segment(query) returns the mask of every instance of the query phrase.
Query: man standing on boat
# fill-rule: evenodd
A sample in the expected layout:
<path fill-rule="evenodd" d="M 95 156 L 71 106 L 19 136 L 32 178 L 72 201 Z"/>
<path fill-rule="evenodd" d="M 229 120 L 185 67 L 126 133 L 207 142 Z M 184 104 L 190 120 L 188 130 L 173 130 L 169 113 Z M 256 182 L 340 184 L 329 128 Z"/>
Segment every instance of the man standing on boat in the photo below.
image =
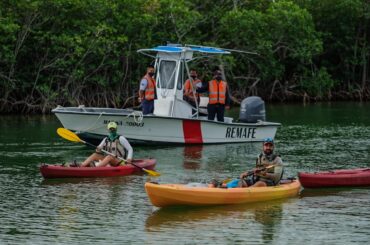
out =
<path fill-rule="evenodd" d="M 200 101 L 199 93 L 195 92 L 195 93 L 193 92 L 197 89 L 202 87 L 202 83 L 200 79 L 198 79 L 197 73 L 195 70 L 191 70 L 190 73 L 190 75 L 191 79 L 187 79 L 184 85 L 184 99 L 190 104 L 194 107 L 196 107 L 195 99 L 197 100 L 198 106 Z"/>
<path fill-rule="evenodd" d="M 143 113 L 144 115 L 153 113 L 154 111 L 154 107 L 155 91 L 156 87 L 154 78 L 153 77 L 155 73 L 154 67 L 150 65 L 150 66 L 147 67 L 147 71 L 144 77 L 141 79 L 139 93 L 139 102 L 141 102 L 142 108 Z"/>
<path fill-rule="evenodd" d="M 230 98 L 229 93 L 228 86 L 227 82 L 222 80 L 222 73 L 219 69 L 214 72 L 214 79 L 205 84 L 200 88 L 196 90 L 198 93 L 209 92 L 209 102 L 207 107 L 208 115 L 208 120 L 214 120 L 217 115 L 217 121 L 224 122 L 224 110 L 230 108 Z"/>
<path fill-rule="evenodd" d="M 109 165 L 112 166 L 119 166 L 124 158 L 127 157 L 124 163 L 131 163 L 133 155 L 133 149 L 130 144 L 126 138 L 117 134 L 117 123 L 111 122 L 106 126 L 109 131 L 109 135 L 103 139 L 101 143 L 97 147 L 96 152 L 89 156 L 80 166 L 83 167 L 91 166 L 91 163 L 97 167 L 101 167 Z M 109 152 L 114 154 L 116 157 L 109 155 L 104 156 L 101 150 L 103 149 Z M 95 164 L 95 162 L 96 161 L 99 163 Z"/>

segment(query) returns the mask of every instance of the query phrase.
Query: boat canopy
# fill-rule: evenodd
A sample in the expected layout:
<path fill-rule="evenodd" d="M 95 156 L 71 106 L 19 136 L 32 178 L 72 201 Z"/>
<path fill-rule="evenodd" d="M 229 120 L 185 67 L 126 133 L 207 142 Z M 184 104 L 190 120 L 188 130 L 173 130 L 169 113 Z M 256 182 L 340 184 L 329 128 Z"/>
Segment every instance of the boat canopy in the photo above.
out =
<path fill-rule="evenodd" d="M 183 98 L 184 95 L 183 86 L 187 79 L 191 81 L 190 72 L 188 65 L 188 63 L 196 59 L 213 57 L 223 55 L 230 54 L 230 52 L 221 48 L 191 45 L 167 44 L 167 46 L 159 46 L 151 48 L 138 50 L 137 52 L 155 59 L 154 65 L 156 72 L 155 81 L 156 79 L 156 91 L 157 99 L 154 100 L 154 114 L 158 116 L 176 117 L 185 118 L 198 118 L 199 114 L 199 107 L 197 99 L 195 97 L 195 90 L 197 89 L 192 87 L 195 104 L 195 108 Z"/>
<path fill-rule="evenodd" d="M 191 45 L 187 45 L 183 46 L 175 44 L 170 44 L 166 46 L 159 46 L 147 49 L 141 49 L 136 52 L 138 52 L 151 57 L 155 58 L 156 57 L 150 54 L 151 52 L 162 53 L 178 53 L 176 54 L 183 53 L 199 53 L 203 55 L 207 54 L 212 55 L 221 55 L 230 54 L 230 52 L 226 50 L 224 50 L 220 48 L 203 46 Z M 184 56 L 188 59 L 190 57 L 188 56 Z"/>

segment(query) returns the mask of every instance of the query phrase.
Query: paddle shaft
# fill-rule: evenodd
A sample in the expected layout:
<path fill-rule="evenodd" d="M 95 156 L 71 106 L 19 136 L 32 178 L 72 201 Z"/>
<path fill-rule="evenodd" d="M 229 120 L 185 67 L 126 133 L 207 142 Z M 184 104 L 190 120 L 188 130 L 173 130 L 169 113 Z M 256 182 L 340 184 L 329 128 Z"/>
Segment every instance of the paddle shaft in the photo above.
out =
<path fill-rule="evenodd" d="M 76 134 L 69 130 L 64 128 L 58 128 L 57 131 L 58 135 L 67 140 L 74 142 L 79 142 L 93 147 L 96 148 L 96 146 L 79 138 Z M 160 173 L 157 172 L 152 170 L 149 170 L 136 164 L 131 162 L 130 164 L 142 170 L 152 176 L 160 176 Z M 126 160 L 113 154 L 113 153 L 101 149 L 102 152 L 106 154 L 110 155 L 122 161 L 128 162 Z"/>
<path fill-rule="evenodd" d="M 259 169 L 257 169 L 256 172 L 260 172 L 265 170 L 276 166 L 277 165 L 272 165 Z M 244 177 L 242 178 L 244 179 L 249 176 L 254 175 L 255 171 L 248 171 L 247 175 Z M 227 179 L 223 181 L 221 182 L 225 184 L 226 184 L 231 181 L 231 179 Z M 239 177 L 236 179 L 240 179 L 240 177 Z"/>
<path fill-rule="evenodd" d="M 100 149 L 101 151 L 102 152 L 109 155 L 113 156 L 113 157 L 117 158 L 122 161 L 126 162 L 128 161 L 118 156 L 114 155 L 114 154 L 103 149 Z M 80 140 L 81 142 L 88 145 L 93 146 L 91 147 L 96 147 L 96 146 L 92 144 L 81 139 Z M 143 167 L 141 167 L 135 164 L 131 161 L 130 164 L 132 164 L 134 166 L 144 170 L 148 170 Z"/>
<path fill-rule="evenodd" d="M 277 166 L 275 165 L 271 165 L 266 167 L 265 167 L 258 169 L 254 170 L 256 171 L 251 170 L 253 171 L 248 171 L 247 175 L 243 178 L 256 174 L 254 173 L 258 173 L 260 172 L 271 168 Z"/>
<path fill-rule="evenodd" d="M 102 150 L 100 151 L 104 153 L 112 156 L 119 159 L 119 160 L 127 162 L 126 161 L 126 160 L 118 156 L 114 155 L 114 154 L 103 149 L 99 149 Z M 81 142 L 85 144 L 89 145 L 96 148 L 96 146 L 92 144 L 81 139 L 80 140 Z"/>

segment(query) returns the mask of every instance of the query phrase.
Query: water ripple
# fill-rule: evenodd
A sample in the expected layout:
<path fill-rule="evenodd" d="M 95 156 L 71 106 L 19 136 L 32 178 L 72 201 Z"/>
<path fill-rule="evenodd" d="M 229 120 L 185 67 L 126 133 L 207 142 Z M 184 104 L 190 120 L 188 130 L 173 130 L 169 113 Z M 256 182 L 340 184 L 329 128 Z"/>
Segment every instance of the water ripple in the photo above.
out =
<path fill-rule="evenodd" d="M 60 125 L 55 118 L 24 118 L 0 117 L 0 153 L 2 157 L 0 161 L 0 244 L 207 244 L 340 244 L 367 244 L 370 238 L 370 217 L 369 188 L 342 188 L 315 190 L 303 189 L 298 198 L 246 205 L 236 205 L 216 207 L 159 209 L 152 206 L 144 190 L 144 182 L 152 180 L 171 183 L 208 182 L 213 178 L 222 179 L 237 177 L 240 172 L 252 168 L 262 143 L 179 147 L 135 147 L 135 158 L 154 157 L 158 162 L 156 170 L 162 174 L 158 179 L 143 175 L 109 178 L 43 180 L 37 167 L 43 162 L 58 164 L 76 159 L 80 161 L 91 153 L 92 149 L 83 145 L 67 142 L 56 135 L 55 131 Z M 370 127 L 370 123 L 366 116 L 369 108 L 352 106 L 348 109 L 358 116 L 358 121 L 351 121 L 345 113 L 339 114 L 337 106 L 331 105 L 325 108 L 312 106 L 286 109 L 277 107 L 270 115 L 283 123 L 276 136 L 277 150 L 281 155 L 286 166 L 286 176 L 296 176 L 298 171 L 318 171 L 332 169 L 370 167 Z"/>

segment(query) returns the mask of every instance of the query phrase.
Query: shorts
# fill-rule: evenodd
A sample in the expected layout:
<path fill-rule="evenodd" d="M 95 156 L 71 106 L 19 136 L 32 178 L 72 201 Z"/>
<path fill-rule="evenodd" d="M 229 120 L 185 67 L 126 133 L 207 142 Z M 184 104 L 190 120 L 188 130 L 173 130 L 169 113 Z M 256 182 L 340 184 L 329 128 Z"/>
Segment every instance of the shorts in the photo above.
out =
<path fill-rule="evenodd" d="M 274 181 L 270 180 L 261 180 L 259 181 L 265 182 L 267 186 L 275 186 L 276 184 L 275 185 Z"/>

